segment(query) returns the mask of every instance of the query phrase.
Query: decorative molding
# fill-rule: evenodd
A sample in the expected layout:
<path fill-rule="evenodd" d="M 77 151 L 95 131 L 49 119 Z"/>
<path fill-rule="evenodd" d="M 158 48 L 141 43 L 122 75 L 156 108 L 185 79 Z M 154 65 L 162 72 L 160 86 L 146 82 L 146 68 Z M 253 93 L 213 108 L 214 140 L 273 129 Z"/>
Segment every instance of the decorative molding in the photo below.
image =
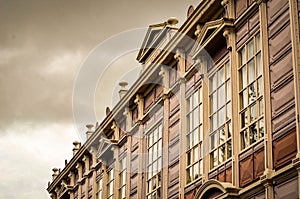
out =
<path fill-rule="evenodd" d="M 234 28 L 228 27 L 230 28 L 225 28 L 223 34 L 223 36 L 226 38 L 227 48 L 230 52 L 232 49 L 232 45 L 234 42 L 233 38 L 234 34 L 233 36 L 234 32 Z"/>

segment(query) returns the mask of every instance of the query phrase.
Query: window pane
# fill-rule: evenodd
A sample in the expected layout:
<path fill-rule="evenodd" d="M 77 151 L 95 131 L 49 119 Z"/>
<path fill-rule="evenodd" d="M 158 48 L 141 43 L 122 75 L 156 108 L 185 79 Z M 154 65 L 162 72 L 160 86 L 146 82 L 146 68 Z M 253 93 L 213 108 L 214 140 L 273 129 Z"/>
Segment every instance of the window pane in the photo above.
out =
<path fill-rule="evenodd" d="M 229 79 L 226 83 L 226 98 L 227 102 L 230 101 L 231 97 L 231 90 L 230 81 Z"/>
<path fill-rule="evenodd" d="M 245 48 L 243 47 L 240 52 L 240 57 L 241 65 L 244 65 L 246 62 L 246 57 Z"/>
<path fill-rule="evenodd" d="M 225 85 L 223 84 L 218 90 L 218 108 L 222 107 L 223 105 L 224 107 L 226 95 L 225 94 Z"/>
<path fill-rule="evenodd" d="M 186 177 L 186 182 L 189 183 L 191 182 L 191 176 L 190 169 L 187 169 L 187 170 L 186 174 L 187 172 Z"/>
<path fill-rule="evenodd" d="M 217 143 L 217 133 L 216 132 L 212 134 L 211 137 L 211 149 L 214 149 L 216 147 Z"/>
<path fill-rule="evenodd" d="M 217 155 L 217 151 L 216 149 L 213 153 L 212 151 L 212 157 L 211 155 L 212 159 L 212 166 L 214 167 L 218 165 Z"/>
<path fill-rule="evenodd" d="M 241 70 L 241 76 L 242 88 L 245 88 L 247 85 L 247 73 L 246 66 L 244 66 Z"/>
<path fill-rule="evenodd" d="M 231 75 L 230 74 L 231 70 L 230 69 L 230 62 L 229 61 L 225 64 L 226 70 L 226 80 L 228 77 L 229 79 Z"/>
<path fill-rule="evenodd" d="M 262 77 L 260 77 L 257 82 L 258 86 L 258 96 L 261 96 L 263 93 L 263 86 Z"/>
<path fill-rule="evenodd" d="M 154 142 L 156 142 L 158 138 L 158 130 L 156 128 L 153 133 L 154 136 L 153 140 L 154 138 Z"/>
<path fill-rule="evenodd" d="M 228 133 L 228 137 L 229 139 L 232 135 L 232 126 L 230 121 L 228 124 L 228 131 L 227 129 Z"/>
<path fill-rule="evenodd" d="M 232 155 L 232 147 L 231 140 L 229 140 L 227 144 L 227 158 L 230 158 Z"/>
<path fill-rule="evenodd" d="M 190 132 L 193 128 L 193 113 L 190 113 L 188 116 L 189 125 L 188 128 L 189 126 L 189 130 Z"/>
<path fill-rule="evenodd" d="M 255 83 L 251 84 L 249 87 L 249 92 L 248 90 L 249 94 L 249 104 L 255 101 L 256 99 L 256 87 Z"/>
<path fill-rule="evenodd" d="M 193 112 L 194 117 L 194 121 L 193 128 L 196 128 L 197 127 L 199 123 L 199 119 L 198 115 L 199 113 L 198 112 L 198 108 L 196 108 Z"/>
<path fill-rule="evenodd" d="M 241 135 L 242 141 L 242 148 L 246 148 L 248 145 L 248 134 L 247 130 L 243 130 L 245 131 L 242 131 Z"/>
<path fill-rule="evenodd" d="M 151 164 L 148 168 L 148 180 L 153 176 L 152 171 L 152 166 Z"/>
<path fill-rule="evenodd" d="M 197 162 L 194 166 L 194 179 L 197 179 L 199 176 L 199 166 Z"/>
<path fill-rule="evenodd" d="M 211 79 L 210 84 L 211 82 L 210 86 L 211 84 L 211 91 L 210 89 L 211 92 L 215 90 L 217 86 L 216 87 L 217 83 L 217 79 L 215 74 Z"/>
<path fill-rule="evenodd" d="M 219 125 L 221 125 L 225 123 L 226 114 L 225 109 L 225 107 L 224 107 L 220 109 L 218 113 L 219 117 Z"/>
<path fill-rule="evenodd" d="M 190 165 L 191 163 L 191 152 L 188 152 L 187 155 L 187 165 Z"/>
<path fill-rule="evenodd" d="M 257 34 L 256 37 L 256 49 L 257 51 L 261 50 L 260 38 L 260 34 Z"/>
<path fill-rule="evenodd" d="M 212 117 L 212 129 L 213 131 L 217 129 L 218 122 L 217 121 L 217 114 L 214 114 Z"/>
<path fill-rule="evenodd" d="M 157 168 L 159 172 L 162 168 L 162 158 L 160 157 L 157 162 Z"/>
<path fill-rule="evenodd" d="M 254 59 L 252 59 L 248 64 L 248 79 L 249 77 L 248 82 L 250 83 L 255 80 L 255 70 Z"/>
<path fill-rule="evenodd" d="M 227 116 L 226 120 L 230 119 L 231 117 L 231 103 L 230 102 L 226 105 L 227 111 L 226 117 Z"/>
<path fill-rule="evenodd" d="M 189 147 L 192 148 L 193 144 L 193 133 L 190 133 L 189 136 Z"/>
<path fill-rule="evenodd" d="M 200 158 L 203 158 L 203 144 L 201 142 L 200 146 L 199 151 L 200 149 L 199 155 L 200 153 Z"/>
<path fill-rule="evenodd" d="M 199 136 L 198 129 L 197 129 L 193 132 L 194 136 L 194 140 L 192 141 L 194 141 L 194 145 L 197 145 L 195 144 L 199 143 Z"/>
<path fill-rule="evenodd" d="M 242 93 L 242 109 L 248 106 L 248 96 L 247 89 L 245 89 Z"/>
<path fill-rule="evenodd" d="M 157 157 L 161 157 L 162 155 L 162 140 L 161 138 L 158 142 L 158 143 L 157 147 L 158 145 L 157 153 Z"/>
<path fill-rule="evenodd" d="M 197 91 L 192 95 L 193 99 L 193 108 L 195 108 L 198 104 L 198 91 Z"/>
<path fill-rule="evenodd" d="M 259 138 L 263 138 L 264 136 L 264 121 L 262 118 L 260 121 L 259 119 L 258 126 L 259 124 L 258 130 L 259 128 Z"/>
<path fill-rule="evenodd" d="M 225 144 L 221 146 L 220 145 L 219 152 L 219 161 L 220 163 L 225 161 Z"/>
<path fill-rule="evenodd" d="M 198 147 L 197 147 L 193 149 L 194 153 L 194 157 L 193 160 L 194 158 L 193 162 L 195 162 L 199 160 L 199 158 Z"/>
<path fill-rule="evenodd" d="M 256 112 L 256 104 L 254 103 L 250 108 L 250 122 L 254 121 L 257 117 Z"/>
<path fill-rule="evenodd" d="M 212 94 L 211 97 L 212 98 L 211 103 L 211 109 L 213 114 L 217 109 L 217 93 L 216 92 Z"/>
<path fill-rule="evenodd" d="M 245 112 L 241 113 L 241 128 L 243 128 L 248 125 L 248 120 L 247 111 L 243 111 Z"/>
<path fill-rule="evenodd" d="M 190 167 L 189 170 L 191 178 L 191 180 L 194 180 L 193 175 L 193 167 Z"/>
<path fill-rule="evenodd" d="M 250 143 L 251 144 L 257 141 L 258 139 L 258 134 L 257 130 L 256 123 L 252 124 L 249 128 Z"/>
<path fill-rule="evenodd" d="M 252 40 L 248 43 L 247 48 L 248 46 L 248 59 L 252 58 L 254 54 L 254 41 Z"/>
<path fill-rule="evenodd" d="M 226 129 L 222 128 L 219 130 L 219 134 L 220 138 L 219 137 L 220 144 L 224 143 L 226 138 L 225 135 L 225 130 Z"/>
<path fill-rule="evenodd" d="M 224 74 L 225 76 L 224 71 L 224 67 L 222 67 L 218 72 L 218 86 L 220 86 L 224 81 Z"/>
<path fill-rule="evenodd" d="M 259 53 L 256 58 L 257 68 L 257 76 L 263 75 L 262 74 L 262 70 L 263 70 L 261 57 L 261 53 Z"/>
<path fill-rule="evenodd" d="M 259 102 L 259 114 L 260 116 L 264 114 L 264 110 L 263 99 L 260 99 Z"/>

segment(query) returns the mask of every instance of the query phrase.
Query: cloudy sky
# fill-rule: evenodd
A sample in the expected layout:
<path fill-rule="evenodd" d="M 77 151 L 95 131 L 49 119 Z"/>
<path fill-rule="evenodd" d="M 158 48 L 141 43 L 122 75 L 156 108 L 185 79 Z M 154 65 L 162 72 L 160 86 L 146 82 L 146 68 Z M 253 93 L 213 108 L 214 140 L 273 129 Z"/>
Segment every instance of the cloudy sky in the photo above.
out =
<path fill-rule="evenodd" d="M 82 141 L 80 135 L 85 132 L 78 132 L 73 118 L 72 99 L 75 82 L 82 71 L 82 67 L 88 64 L 89 57 L 103 44 L 118 35 L 137 28 L 145 28 L 150 24 L 160 23 L 173 16 L 179 19 L 180 26 L 186 18 L 186 14 L 189 5 L 197 6 L 199 1 L 191 0 L 182 1 L 160 0 L 70 0 L 0 0 L 0 157 L 0 198 L 21 199 L 45 199 L 49 197 L 46 191 L 47 183 L 51 178 L 51 168 L 64 166 L 64 159 L 70 159 L 72 154 L 72 141 L 77 140 Z M 119 81 L 130 77 L 129 82 L 133 82 L 132 74 L 139 73 L 139 67 L 135 59 L 137 51 L 116 58 L 110 66 L 97 59 L 97 66 L 103 71 L 97 82 L 97 88 L 95 92 L 95 102 L 93 106 L 97 116 L 97 120 L 101 121 L 106 106 L 112 106 L 115 101 L 112 97 Z M 119 48 L 116 43 L 111 48 Z M 138 43 L 143 42 L 137 37 Z"/>

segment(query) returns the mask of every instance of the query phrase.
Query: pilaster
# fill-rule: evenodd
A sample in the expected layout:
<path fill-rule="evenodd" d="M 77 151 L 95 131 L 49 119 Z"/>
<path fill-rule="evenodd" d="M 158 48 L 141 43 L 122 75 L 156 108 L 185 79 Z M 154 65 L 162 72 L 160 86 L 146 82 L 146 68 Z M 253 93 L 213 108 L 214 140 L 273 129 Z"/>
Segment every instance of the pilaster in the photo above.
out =
<path fill-rule="evenodd" d="M 226 17 L 230 19 L 235 19 L 235 13 L 234 4 L 234 0 L 222 0 L 221 4 L 224 8 L 226 13 Z"/>
<path fill-rule="evenodd" d="M 266 169 L 263 176 L 261 176 L 260 181 L 260 183 L 264 185 L 265 189 L 265 197 L 269 199 L 273 199 L 275 198 L 274 191 L 274 179 L 273 181 L 274 171 L 272 170 Z"/>
<path fill-rule="evenodd" d="M 296 111 L 295 109 L 296 115 L 296 123 L 297 149 L 298 152 L 296 156 L 300 158 L 300 120 L 299 116 L 300 112 L 300 49 L 299 26 L 298 9 L 297 0 L 289 0 L 290 21 L 291 31 L 292 52 L 293 73 L 294 77 L 294 85 L 295 101 Z"/>
<path fill-rule="evenodd" d="M 167 67 L 166 66 L 162 66 L 159 75 L 162 77 L 164 90 L 163 95 L 163 101 L 164 105 L 163 109 L 164 113 L 163 121 L 162 146 L 162 152 L 163 156 L 162 163 L 162 171 L 161 169 L 162 175 L 162 198 L 168 198 L 168 178 L 169 174 L 168 170 L 169 162 L 169 134 L 169 115 L 170 111 L 169 109 L 170 101 L 168 96 L 169 88 L 169 72 Z"/>
<path fill-rule="evenodd" d="M 82 167 L 81 163 L 77 162 L 76 167 L 76 168 L 78 172 L 78 181 L 76 182 L 78 185 L 78 198 L 81 198 L 81 193 L 82 187 L 81 183 L 82 179 Z"/>
<path fill-rule="evenodd" d="M 232 132 L 234 132 L 232 135 L 232 143 L 233 143 L 232 147 L 233 151 L 232 158 L 232 170 L 233 168 L 232 177 L 232 182 L 233 186 L 239 187 L 239 157 L 240 145 L 239 122 L 239 89 L 238 85 L 239 85 L 238 62 L 238 55 L 236 47 L 236 41 L 235 32 L 233 28 L 226 28 L 223 33 L 223 35 L 226 39 L 227 44 L 227 48 L 230 52 L 229 51 L 230 56 L 231 76 L 231 107 L 232 119 L 231 117 L 232 125 Z"/>
<path fill-rule="evenodd" d="M 180 89 L 180 125 L 181 123 L 180 130 L 180 141 L 179 158 L 179 162 L 180 168 L 179 173 L 180 193 L 180 198 L 184 198 L 184 190 L 186 183 L 186 155 L 185 151 L 186 147 L 186 128 L 187 130 L 186 123 L 186 111 L 187 107 L 186 106 L 185 91 L 185 87 L 186 79 L 185 78 L 181 78 L 179 79 Z"/>
<path fill-rule="evenodd" d="M 74 172 L 70 171 L 68 175 L 68 176 L 70 180 L 70 185 L 72 188 L 75 184 L 75 177 Z M 70 199 L 74 199 L 74 192 L 73 191 L 69 191 Z"/>
<path fill-rule="evenodd" d="M 131 165 L 131 154 L 132 138 L 131 134 L 127 132 L 131 127 L 132 122 L 131 121 L 131 111 L 130 113 L 129 108 L 125 108 L 125 110 L 123 114 L 124 117 L 126 117 L 126 125 L 127 129 L 126 130 L 127 138 L 127 142 L 126 163 L 126 198 L 130 198 L 130 183 Z"/>
<path fill-rule="evenodd" d="M 264 1 L 258 1 L 256 2 L 260 5 L 259 6 L 260 28 L 262 52 L 262 57 L 264 88 L 264 105 L 265 137 L 264 141 L 265 151 L 265 168 L 267 173 L 269 170 L 273 170 L 272 143 L 272 130 L 271 117 L 272 119 L 271 110 L 271 99 L 270 82 L 269 59 L 268 33 L 267 20 L 267 3 Z"/>
<path fill-rule="evenodd" d="M 139 129 L 138 136 L 139 144 L 138 151 L 139 155 L 138 157 L 139 161 L 138 172 L 138 182 L 137 191 L 138 199 L 143 199 L 145 195 L 145 190 L 143 189 L 144 185 L 143 178 L 144 180 L 144 174 L 143 170 L 145 162 L 145 159 L 143 155 L 144 153 L 144 143 L 143 126 L 141 123 L 143 116 L 144 100 L 142 96 L 138 94 L 137 93 L 136 98 L 134 101 L 136 103 L 138 110 L 138 121 Z"/>
<path fill-rule="evenodd" d="M 97 163 L 96 160 L 96 152 L 97 152 L 95 148 L 96 147 L 91 147 L 90 152 L 92 156 L 92 163 L 91 167 L 92 173 L 92 184 L 93 182 L 92 189 L 92 198 L 95 198 L 96 196 L 97 188 L 98 190 L 96 179 L 96 169 L 95 167 Z"/>

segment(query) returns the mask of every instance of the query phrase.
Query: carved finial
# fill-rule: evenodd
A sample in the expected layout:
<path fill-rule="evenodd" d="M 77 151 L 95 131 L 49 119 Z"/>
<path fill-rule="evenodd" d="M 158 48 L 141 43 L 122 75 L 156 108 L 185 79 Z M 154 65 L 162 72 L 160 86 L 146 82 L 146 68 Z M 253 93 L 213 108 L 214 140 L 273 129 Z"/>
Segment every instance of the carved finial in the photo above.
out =
<path fill-rule="evenodd" d="M 174 59 L 179 60 L 181 57 L 182 59 L 183 51 L 183 50 L 179 48 L 175 50 L 177 51 L 176 52 L 174 56 Z"/>
<path fill-rule="evenodd" d="M 173 17 L 172 17 L 168 19 L 166 23 L 169 25 L 174 26 L 179 22 L 177 18 Z"/>
<path fill-rule="evenodd" d="M 194 34 L 196 34 L 194 35 L 198 37 L 200 34 L 202 27 L 203 26 L 199 24 L 196 26 L 196 30 Z"/>
<path fill-rule="evenodd" d="M 138 93 L 136 96 L 136 100 L 135 98 L 134 103 L 138 104 L 142 98 Z"/>
<path fill-rule="evenodd" d="M 109 107 L 106 107 L 106 116 L 110 114 L 110 112 L 111 112 Z"/>
<path fill-rule="evenodd" d="M 188 18 L 193 14 L 194 10 L 194 6 L 192 5 L 190 5 L 187 12 L 187 18 Z"/>

